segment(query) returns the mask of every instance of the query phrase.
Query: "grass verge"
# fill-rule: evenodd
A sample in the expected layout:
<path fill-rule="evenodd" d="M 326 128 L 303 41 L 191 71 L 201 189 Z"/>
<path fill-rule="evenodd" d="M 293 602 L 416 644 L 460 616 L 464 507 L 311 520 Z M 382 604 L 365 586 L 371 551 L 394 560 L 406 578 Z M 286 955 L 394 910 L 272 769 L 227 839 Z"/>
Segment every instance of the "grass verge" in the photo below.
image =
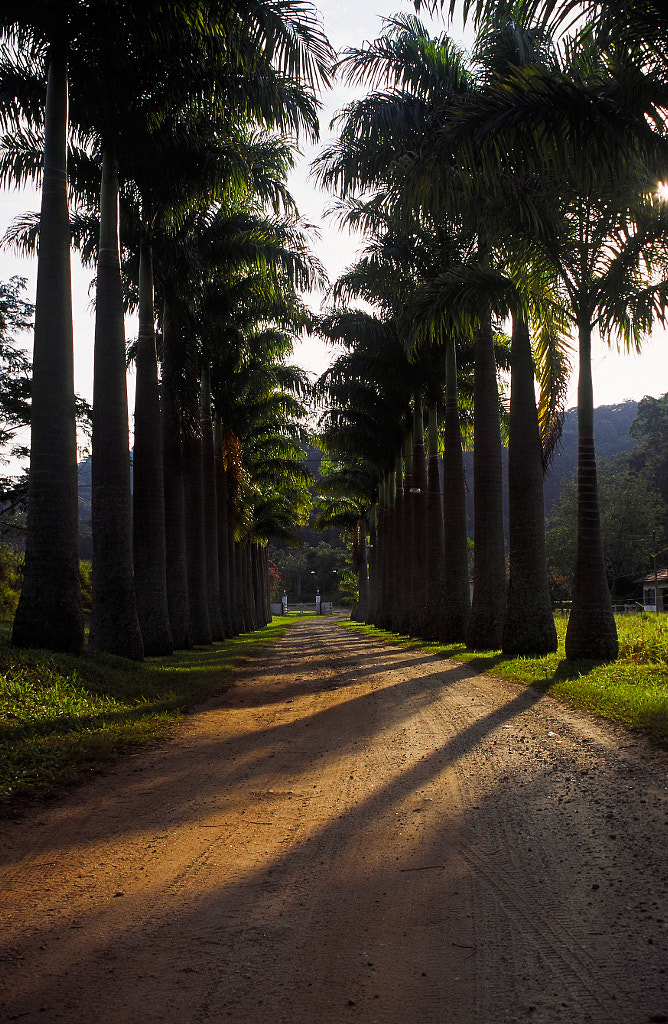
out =
<path fill-rule="evenodd" d="M 505 657 L 501 651 L 474 651 L 461 644 L 449 645 L 426 643 L 349 621 L 344 624 L 354 631 L 382 637 L 389 642 L 429 650 L 444 656 L 472 662 L 482 672 L 535 687 L 588 712 L 620 722 L 632 729 L 642 731 L 663 744 L 668 743 L 668 616 L 638 615 L 616 616 L 619 639 L 619 658 L 614 662 L 605 663 L 590 661 L 568 662 L 565 657 L 564 644 L 567 618 L 556 617 L 559 646 L 556 654 L 540 657 Z"/>
<path fill-rule="evenodd" d="M 290 624 L 283 618 L 260 630 L 209 647 L 176 653 L 168 659 L 147 658 L 143 663 L 89 652 L 77 657 L 41 651 L 20 651 L 0 641 L 0 811 L 13 808 L 26 799 L 54 795 L 59 788 L 94 772 L 119 753 L 154 743 L 166 737 L 182 715 L 198 702 L 229 688 L 235 667 L 281 636 Z"/>

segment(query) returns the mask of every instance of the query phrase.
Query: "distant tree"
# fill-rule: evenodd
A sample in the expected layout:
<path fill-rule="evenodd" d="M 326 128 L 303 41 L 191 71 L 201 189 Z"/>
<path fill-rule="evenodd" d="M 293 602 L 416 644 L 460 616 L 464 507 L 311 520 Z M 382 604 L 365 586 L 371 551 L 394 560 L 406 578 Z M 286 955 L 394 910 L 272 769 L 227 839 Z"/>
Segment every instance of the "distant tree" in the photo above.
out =
<path fill-rule="evenodd" d="M 646 469 L 650 475 L 655 486 L 659 490 L 664 501 L 668 504 L 668 393 L 657 399 L 647 396 L 638 405 L 637 416 L 630 428 L 631 436 L 637 440 L 638 445 L 631 457 L 630 464 L 633 469 Z"/>
<path fill-rule="evenodd" d="M 668 509 L 648 470 L 635 471 L 629 468 L 629 461 L 624 454 L 600 462 L 598 475 L 604 560 L 609 584 L 613 599 L 620 594 L 631 579 L 648 571 L 652 567 L 649 559 L 653 550 L 652 538 L 656 537 L 657 547 L 661 547 L 664 535 L 664 523 Z M 549 520 L 547 540 L 549 569 L 553 581 L 565 581 L 570 592 L 575 561 L 575 538 L 577 518 L 577 484 L 575 474 L 565 482 L 558 502 Z"/>
<path fill-rule="evenodd" d="M 26 285 L 26 279 L 14 276 L 7 282 L 0 282 L 0 459 L 5 466 L 9 459 L 28 456 L 28 448 L 16 436 L 20 429 L 30 424 L 30 393 L 31 361 L 26 351 L 18 347 L 16 335 L 33 329 L 34 306 L 21 297 Z M 4 504 L 24 500 L 26 495 L 27 475 L 0 477 L 0 498 Z"/>
<path fill-rule="evenodd" d="M 339 576 L 345 566 L 347 553 L 345 543 L 331 544 L 321 540 L 317 545 L 305 545 L 299 548 L 281 548 L 270 546 L 270 558 L 280 574 L 281 582 L 279 589 L 280 595 L 285 590 L 288 596 L 288 601 L 298 603 L 314 601 L 316 590 L 324 591 L 326 600 L 331 600 L 339 588 Z"/>

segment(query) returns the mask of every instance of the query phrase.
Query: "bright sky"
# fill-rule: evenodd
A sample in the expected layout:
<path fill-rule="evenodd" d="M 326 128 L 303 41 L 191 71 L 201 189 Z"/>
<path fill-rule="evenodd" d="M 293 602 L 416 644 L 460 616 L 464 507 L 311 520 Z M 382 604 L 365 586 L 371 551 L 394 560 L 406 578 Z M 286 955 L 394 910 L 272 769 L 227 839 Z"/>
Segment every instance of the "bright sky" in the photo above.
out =
<path fill-rule="evenodd" d="M 621 356 L 601 345 L 594 355 L 594 398 L 597 405 L 618 403 L 628 398 L 639 399 L 647 394 L 656 397 L 668 392 L 668 337 L 664 331 L 658 331 L 645 345 L 641 356 Z M 308 179 L 308 165 L 329 135 L 329 122 L 334 112 L 344 105 L 350 96 L 339 83 L 324 99 L 321 126 L 321 144 L 306 150 L 298 170 L 291 180 L 291 187 L 303 216 L 321 226 L 321 238 L 313 244 L 332 281 L 354 258 L 360 240 L 337 230 L 333 222 L 322 217 L 330 199 L 319 192 Z M 414 12 L 410 0 L 387 1 L 377 0 L 319 0 L 318 6 L 323 14 L 325 29 L 334 47 L 338 50 L 376 37 L 381 31 L 381 18 L 401 11 Z M 73 285 L 75 348 L 75 385 L 77 392 L 92 400 L 93 320 L 90 307 L 90 273 L 81 269 L 73 260 Z M 0 236 L 16 213 L 39 209 L 39 198 L 29 192 L 22 193 L 0 192 Z M 299 344 L 294 359 L 317 375 L 324 370 L 332 358 L 332 350 L 315 338 Z M 27 297 L 34 301 L 35 281 L 34 261 L 23 261 L 7 252 L 0 252 L 0 279 L 5 280 L 15 273 L 29 278 Z M 470 42 L 471 36 L 454 27 L 450 32 L 463 46 Z M 567 405 L 575 406 L 577 381 L 574 373 Z M 130 321 L 126 326 L 127 336 L 133 336 L 137 326 Z M 132 375 L 129 381 L 131 411 L 134 404 Z M 316 309 L 320 300 L 315 296 L 312 301 Z"/>

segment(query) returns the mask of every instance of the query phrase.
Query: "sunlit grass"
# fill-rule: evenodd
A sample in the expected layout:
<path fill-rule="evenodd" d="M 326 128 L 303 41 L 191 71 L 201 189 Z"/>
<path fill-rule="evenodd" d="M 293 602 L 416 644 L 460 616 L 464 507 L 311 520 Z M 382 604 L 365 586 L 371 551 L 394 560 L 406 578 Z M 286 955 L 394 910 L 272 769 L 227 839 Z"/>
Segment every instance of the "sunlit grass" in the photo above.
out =
<path fill-rule="evenodd" d="M 616 615 L 619 640 L 619 658 L 614 662 L 568 662 L 565 658 L 564 643 L 567 621 L 564 617 L 555 617 L 559 644 L 557 653 L 541 657 L 505 657 L 501 651 L 477 651 L 468 649 L 462 644 L 449 645 L 419 643 L 413 639 L 352 622 L 344 623 L 351 630 L 380 637 L 403 646 L 418 647 L 449 657 L 473 663 L 482 672 L 536 687 L 593 714 L 619 721 L 634 729 L 640 730 L 663 742 L 668 742 L 668 615 Z"/>
<path fill-rule="evenodd" d="M 17 798 L 54 793 L 58 787 L 99 769 L 104 763 L 122 751 L 156 742 L 167 735 L 184 712 L 200 701 L 229 687 L 234 669 L 268 643 L 278 639 L 288 627 L 288 621 L 280 619 L 259 631 L 230 639 L 226 643 L 175 654 L 167 659 L 151 658 L 140 664 L 116 657 L 85 652 L 80 658 L 41 651 L 20 651 L 0 642 L 0 806 L 7 806 Z"/>

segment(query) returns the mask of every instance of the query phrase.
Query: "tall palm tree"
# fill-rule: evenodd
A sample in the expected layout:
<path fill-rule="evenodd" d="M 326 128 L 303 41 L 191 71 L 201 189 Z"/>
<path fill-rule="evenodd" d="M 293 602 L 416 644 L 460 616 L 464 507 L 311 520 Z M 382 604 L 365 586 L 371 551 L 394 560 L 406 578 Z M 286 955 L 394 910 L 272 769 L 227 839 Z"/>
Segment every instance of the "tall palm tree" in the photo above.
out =
<path fill-rule="evenodd" d="M 323 458 L 321 465 L 321 476 L 319 482 L 320 496 L 316 505 L 317 511 L 315 522 L 316 528 L 325 529 L 336 527 L 352 535 L 352 561 L 357 573 L 358 585 L 358 601 L 351 613 L 351 618 L 363 622 L 369 621 L 370 580 L 367 544 L 367 517 L 377 491 L 379 474 L 369 465 L 363 465 L 358 458 Z"/>
<path fill-rule="evenodd" d="M 321 377 L 318 386 L 324 409 L 320 422 L 320 439 L 325 450 L 346 466 L 352 459 L 376 479 L 379 495 L 373 557 L 375 575 L 373 600 L 374 624 L 390 629 L 398 598 L 398 586 L 406 586 L 403 578 L 398 584 L 395 571 L 410 540 L 410 532 L 397 529 L 396 508 L 397 485 L 393 470 L 397 454 L 401 449 L 409 420 L 412 374 L 405 352 L 396 334 L 395 325 L 376 315 L 349 309 L 332 310 L 319 321 L 318 331 L 330 341 L 341 343 L 347 348 Z M 368 491 L 363 495 L 366 509 L 371 505 L 374 495 Z"/>
<path fill-rule="evenodd" d="M 0 18 L 4 38 L 24 49 L 41 46 L 48 80 L 44 113 L 44 155 L 41 210 L 42 228 L 37 274 L 31 422 L 31 451 L 24 581 L 12 631 L 12 642 L 21 647 L 33 646 L 75 652 L 82 650 L 84 634 L 78 559 L 78 507 L 69 228 L 66 160 L 68 93 L 68 45 L 71 32 L 75 32 L 79 4 L 65 4 L 57 13 L 45 3 L 33 3 L 20 8 L 3 3 Z M 6 96 L 0 108 L 3 128 L 18 129 L 15 100 Z M 38 121 L 39 110 L 22 109 Z"/>
<path fill-rule="evenodd" d="M 578 424 L 579 436 L 579 510 L 575 592 L 566 645 L 567 657 L 614 658 L 618 649 L 601 548 L 593 426 L 593 390 L 591 370 L 591 333 L 596 326 L 609 336 L 616 334 L 629 346 L 636 346 L 656 315 L 662 315 L 664 272 L 656 264 L 661 215 L 653 196 L 656 180 L 664 176 L 665 162 L 661 154 L 663 84 L 660 80 L 665 63 L 655 32 L 662 19 L 652 4 L 633 4 L 621 19 L 609 4 L 603 4 L 603 18 L 581 30 L 562 47 L 564 58 L 560 69 L 535 65 L 508 73 L 501 89 L 490 89 L 484 105 L 477 111 L 463 111 L 456 130 L 465 159 L 461 174 L 468 175 L 472 167 L 483 168 L 478 180 L 482 191 L 489 186 L 490 174 L 515 172 L 519 166 L 555 185 L 553 211 L 561 220 L 561 228 L 548 218 L 548 230 L 534 223 L 541 250 L 560 279 L 579 344 Z M 530 11 L 573 13 L 572 3 L 525 4 Z M 447 153 L 452 150 L 453 136 L 441 140 Z M 656 15 L 651 28 L 644 20 L 650 11 Z M 483 16 L 490 6 L 482 3 L 475 8 Z"/>
<path fill-rule="evenodd" d="M 446 344 L 446 403 L 445 408 L 443 469 L 444 481 L 443 505 L 444 541 L 444 585 L 443 589 L 444 609 L 440 627 L 439 638 L 444 643 L 464 643 L 466 638 L 471 604 L 469 581 L 466 510 L 466 488 L 459 409 L 456 344 L 455 337 L 451 334 Z"/>
<path fill-rule="evenodd" d="M 406 16 L 389 20 L 386 35 L 359 50 L 349 51 L 343 61 L 349 80 L 388 84 L 386 91 L 350 105 L 342 115 L 344 123 L 339 141 L 321 156 L 316 170 L 323 183 L 339 187 L 347 197 L 373 189 L 373 204 L 366 204 L 367 211 L 381 205 L 410 230 L 414 225 L 446 218 L 454 225 L 467 224 L 468 233 L 476 238 L 477 261 L 483 270 L 489 260 L 490 247 L 487 219 L 477 215 L 469 228 L 472 203 L 452 201 L 448 209 L 430 210 L 423 201 L 424 188 L 417 188 L 411 171 L 429 140 L 435 120 L 471 94 L 475 83 L 462 58 L 447 36 L 431 39 L 419 20 Z M 505 561 L 502 522 L 501 479 L 501 444 L 490 302 L 483 302 L 476 317 L 468 316 L 477 341 L 475 498 L 476 520 L 476 578 L 479 586 L 474 587 L 474 605 L 469 623 L 469 642 L 478 647 L 499 647 L 505 607 Z M 437 190 L 445 175 L 441 173 L 432 187 Z M 355 216 L 359 217 L 354 201 L 348 202 Z"/>

